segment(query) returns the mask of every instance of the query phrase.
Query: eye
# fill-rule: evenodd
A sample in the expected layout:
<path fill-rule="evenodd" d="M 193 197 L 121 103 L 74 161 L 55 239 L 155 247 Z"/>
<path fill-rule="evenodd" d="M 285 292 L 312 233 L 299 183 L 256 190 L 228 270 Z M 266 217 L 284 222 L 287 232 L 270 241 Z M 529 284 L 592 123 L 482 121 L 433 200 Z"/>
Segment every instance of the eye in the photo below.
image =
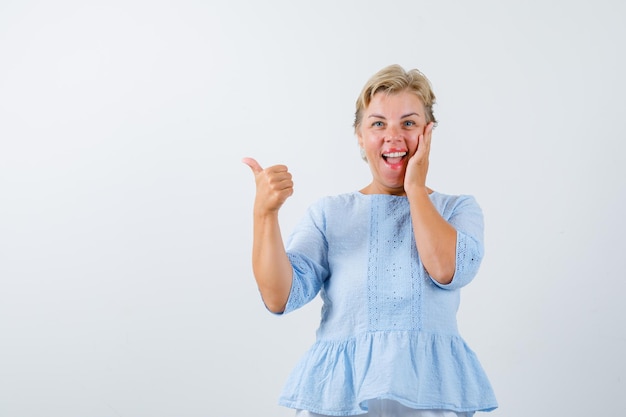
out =
<path fill-rule="evenodd" d="M 384 125 L 385 124 L 381 121 L 375 121 L 372 123 L 372 127 L 383 127 Z"/>
<path fill-rule="evenodd" d="M 403 123 L 405 127 L 412 127 L 416 125 L 416 123 L 415 122 L 411 120 L 406 120 L 408 121 L 404 121 L 404 123 Z"/>

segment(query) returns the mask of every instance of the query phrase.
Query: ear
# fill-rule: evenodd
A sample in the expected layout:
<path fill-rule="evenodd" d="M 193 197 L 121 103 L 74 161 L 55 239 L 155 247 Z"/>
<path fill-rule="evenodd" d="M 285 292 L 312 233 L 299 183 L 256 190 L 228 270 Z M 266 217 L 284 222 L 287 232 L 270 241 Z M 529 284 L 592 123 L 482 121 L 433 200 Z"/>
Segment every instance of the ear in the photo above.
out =
<path fill-rule="evenodd" d="M 359 130 L 359 132 L 356 133 L 358 143 L 359 147 L 363 148 L 363 139 Z"/>

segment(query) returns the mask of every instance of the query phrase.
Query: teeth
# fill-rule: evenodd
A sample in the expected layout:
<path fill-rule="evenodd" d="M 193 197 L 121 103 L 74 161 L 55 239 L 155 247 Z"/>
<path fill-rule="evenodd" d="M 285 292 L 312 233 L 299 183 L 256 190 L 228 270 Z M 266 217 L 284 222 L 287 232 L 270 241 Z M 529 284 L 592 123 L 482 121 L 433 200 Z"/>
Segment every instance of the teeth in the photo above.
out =
<path fill-rule="evenodd" d="M 404 152 L 395 152 L 391 153 L 387 153 L 382 155 L 387 158 L 402 157 L 406 155 L 408 153 Z"/>

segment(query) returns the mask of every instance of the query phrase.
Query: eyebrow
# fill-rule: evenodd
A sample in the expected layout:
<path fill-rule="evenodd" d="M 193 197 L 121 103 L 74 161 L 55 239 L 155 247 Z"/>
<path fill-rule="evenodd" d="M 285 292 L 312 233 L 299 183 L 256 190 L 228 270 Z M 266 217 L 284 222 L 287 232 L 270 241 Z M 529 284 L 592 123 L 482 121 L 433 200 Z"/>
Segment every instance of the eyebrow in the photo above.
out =
<path fill-rule="evenodd" d="M 417 113 L 414 112 L 406 114 L 400 117 L 403 119 L 411 116 L 415 116 L 419 117 L 420 115 Z M 371 118 L 373 117 L 387 120 L 386 119 L 384 116 L 377 114 L 371 114 L 367 116 L 369 117 L 367 118 Z"/>

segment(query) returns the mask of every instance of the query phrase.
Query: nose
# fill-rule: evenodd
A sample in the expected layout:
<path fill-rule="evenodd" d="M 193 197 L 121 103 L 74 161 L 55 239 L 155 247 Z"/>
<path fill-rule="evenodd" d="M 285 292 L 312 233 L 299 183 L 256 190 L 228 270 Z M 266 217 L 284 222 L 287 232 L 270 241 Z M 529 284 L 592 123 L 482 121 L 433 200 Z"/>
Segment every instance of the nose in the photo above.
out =
<path fill-rule="evenodd" d="M 385 141 L 388 142 L 395 142 L 402 141 L 403 139 L 401 135 L 399 134 L 389 134 L 385 136 Z"/>
<path fill-rule="evenodd" d="M 394 127 L 390 127 L 386 133 L 385 137 L 385 141 L 388 142 L 393 142 L 398 141 L 402 139 L 399 129 L 398 129 Z"/>

